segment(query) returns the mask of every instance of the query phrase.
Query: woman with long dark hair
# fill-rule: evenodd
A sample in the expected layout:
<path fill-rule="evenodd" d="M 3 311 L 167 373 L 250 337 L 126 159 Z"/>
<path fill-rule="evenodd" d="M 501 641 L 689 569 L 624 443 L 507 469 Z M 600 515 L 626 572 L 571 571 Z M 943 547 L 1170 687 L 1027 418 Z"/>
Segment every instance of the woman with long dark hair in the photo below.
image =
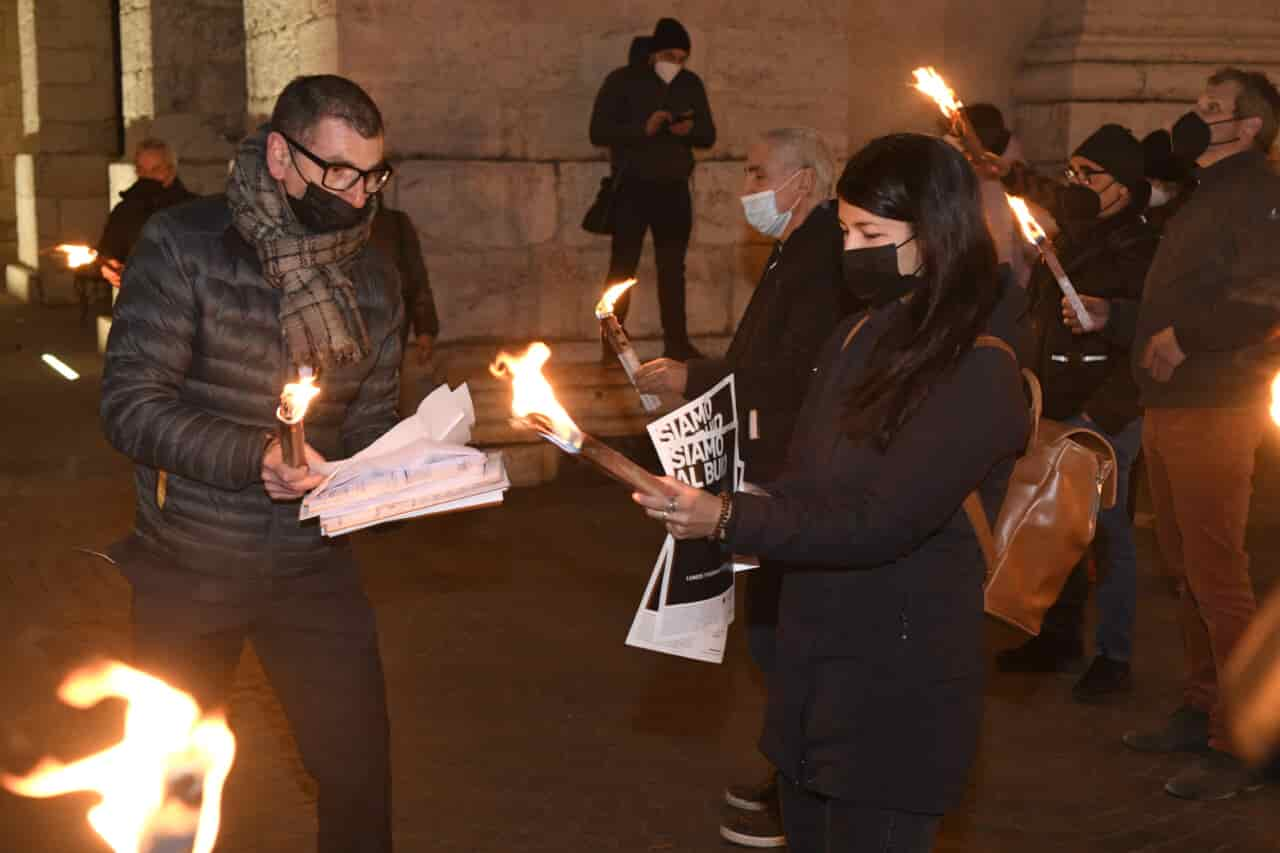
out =
<path fill-rule="evenodd" d="M 993 518 L 1030 427 L 1017 366 L 1012 354 L 978 340 L 983 334 L 1009 338 L 1015 313 L 1000 302 L 1005 290 L 980 205 L 976 176 L 961 155 L 939 140 L 911 133 L 878 138 L 851 159 L 838 185 L 839 215 L 845 235 L 845 284 L 873 307 L 843 323 L 824 349 L 796 428 L 784 473 L 759 494 L 712 495 L 668 479 L 672 498 L 634 497 L 677 538 L 718 537 L 729 550 L 785 561 L 777 653 L 761 749 L 779 771 L 784 826 L 791 851 L 928 852 L 941 814 L 960 799 L 975 752 L 982 704 L 984 557 L 961 504 L 976 489 Z"/>

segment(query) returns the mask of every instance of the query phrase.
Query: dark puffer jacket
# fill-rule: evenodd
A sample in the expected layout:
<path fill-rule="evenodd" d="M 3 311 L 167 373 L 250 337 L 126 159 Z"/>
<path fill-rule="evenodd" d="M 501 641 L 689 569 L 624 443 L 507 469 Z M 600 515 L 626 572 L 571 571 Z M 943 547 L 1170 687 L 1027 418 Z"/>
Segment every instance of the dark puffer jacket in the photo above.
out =
<path fill-rule="evenodd" d="M 226 200 L 219 195 L 156 214 L 147 225 L 128 265 L 107 348 L 101 405 L 103 428 L 111 444 L 136 462 L 137 510 L 133 542 L 174 568 L 227 578 L 300 575 L 350 560 L 348 545 L 322 537 L 316 521 L 299 522 L 299 502 L 272 502 L 259 477 L 266 439 L 274 428 L 279 395 L 289 378 L 279 322 L 279 292 L 265 283 L 254 249 L 234 230 Z M 349 269 L 372 343 L 372 354 L 357 364 L 330 369 L 319 375 L 320 392 L 306 418 L 306 440 L 328 459 L 344 458 L 368 445 L 395 423 L 402 310 L 398 274 L 380 253 L 364 250 Z M 158 471 L 168 472 L 164 507 L 157 499 Z"/>

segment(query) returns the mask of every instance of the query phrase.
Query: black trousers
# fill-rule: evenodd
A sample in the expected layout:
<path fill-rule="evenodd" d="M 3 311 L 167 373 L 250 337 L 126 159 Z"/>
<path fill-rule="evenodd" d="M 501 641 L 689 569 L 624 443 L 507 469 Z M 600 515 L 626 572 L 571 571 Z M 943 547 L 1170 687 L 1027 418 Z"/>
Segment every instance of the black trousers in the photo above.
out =
<path fill-rule="evenodd" d="M 190 582 L 186 593 L 174 582 L 177 572 L 134 579 L 133 618 L 135 665 L 193 694 L 204 710 L 226 705 L 244 642 L 250 639 L 288 718 L 306 768 L 318 786 L 318 853 L 389 853 L 391 849 L 389 730 L 384 681 L 373 611 L 362 591 L 354 565 L 335 574 L 249 586 Z"/>
<path fill-rule="evenodd" d="M 687 181 L 650 182 L 624 178 L 619 187 L 615 210 L 615 226 L 612 238 L 608 283 L 614 283 L 634 277 L 639 264 L 646 231 L 652 230 L 658 279 L 658 299 L 666 352 L 673 355 L 685 355 L 689 347 L 687 328 L 685 262 L 692 229 L 692 201 Z M 624 322 L 629 309 L 630 293 L 626 293 L 616 303 L 615 312 L 620 322 Z"/>
<path fill-rule="evenodd" d="M 941 816 L 884 809 L 825 797 L 802 788 L 780 774 L 778 779 L 783 825 L 790 853 L 931 853 Z"/>

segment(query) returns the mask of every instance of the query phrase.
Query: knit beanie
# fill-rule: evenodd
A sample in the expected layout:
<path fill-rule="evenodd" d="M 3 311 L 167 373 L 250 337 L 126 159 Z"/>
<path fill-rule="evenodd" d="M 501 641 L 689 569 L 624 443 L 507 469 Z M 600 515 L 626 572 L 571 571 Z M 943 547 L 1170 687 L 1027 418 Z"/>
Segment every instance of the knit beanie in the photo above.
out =
<path fill-rule="evenodd" d="M 1128 129 L 1116 124 L 1105 124 L 1077 147 L 1073 154 L 1091 160 L 1107 171 L 1118 183 L 1133 190 L 1144 180 L 1144 155 L 1142 145 Z"/>
<path fill-rule="evenodd" d="M 691 41 L 688 32 L 680 22 L 673 18 L 666 17 L 659 20 L 655 28 L 649 47 L 650 52 L 654 53 L 669 49 L 681 49 L 687 51 L 691 51 Z"/>

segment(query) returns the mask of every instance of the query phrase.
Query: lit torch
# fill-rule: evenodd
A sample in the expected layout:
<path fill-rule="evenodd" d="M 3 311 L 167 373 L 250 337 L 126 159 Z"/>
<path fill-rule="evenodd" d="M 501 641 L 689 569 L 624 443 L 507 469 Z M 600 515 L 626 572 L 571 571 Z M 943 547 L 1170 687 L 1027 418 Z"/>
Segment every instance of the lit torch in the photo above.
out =
<path fill-rule="evenodd" d="M 580 429 L 557 400 L 551 386 L 541 372 L 552 352 L 544 342 L 533 342 L 521 357 L 499 352 L 489 371 L 496 377 L 509 378 L 512 384 L 512 423 L 520 427 L 533 430 L 566 453 L 589 462 L 611 477 L 638 491 L 657 496 L 667 496 L 667 491 L 660 479 L 631 460 Z"/>
<path fill-rule="evenodd" d="M 1089 316 L 1076 290 L 1064 270 L 1045 232 L 1032 215 L 1023 199 L 1006 194 L 1007 201 L 1018 221 L 1025 238 L 1036 247 L 1050 270 L 1084 330 L 1089 331 L 1092 327 Z"/>
<path fill-rule="evenodd" d="M 54 251 L 64 254 L 66 266 L 71 269 L 77 269 L 93 263 L 98 257 L 98 252 L 89 246 L 81 244 L 68 244 L 64 243 L 54 247 Z"/>
<path fill-rule="evenodd" d="M 915 68 L 913 75 L 915 79 L 914 88 L 934 100 L 945 119 L 950 122 L 952 134 L 958 138 L 970 158 L 975 161 L 981 161 L 987 153 L 985 148 L 963 111 L 963 105 L 956 97 L 954 92 L 932 66 Z"/>
<path fill-rule="evenodd" d="M 306 464 L 304 418 L 308 407 L 312 399 L 320 393 L 320 388 L 315 383 L 315 377 L 310 367 L 302 367 L 299 371 L 299 382 L 286 384 L 280 397 L 280 404 L 277 410 L 278 430 L 283 457 L 286 464 L 296 468 Z"/>
<path fill-rule="evenodd" d="M 640 367 L 640 362 L 625 331 L 615 315 L 614 310 L 617 299 L 637 282 L 634 278 L 608 288 L 595 307 L 595 316 L 600 322 L 602 333 L 618 357 L 621 364 L 632 385 L 639 391 L 636 381 L 636 374 Z M 655 395 L 640 393 L 641 403 L 646 412 L 653 412 L 661 407 L 661 399 Z"/>
<path fill-rule="evenodd" d="M 219 829 L 222 789 L 234 759 L 235 739 L 220 715 L 203 715 L 192 697 L 147 674 L 114 661 L 80 670 L 68 677 L 58 691 L 63 703 L 85 709 L 113 696 L 125 699 L 128 704 L 122 740 L 110 748 L 67 765 L 46 757 L 27 777 L 5 774 L 1 780 L 7 789 L 22 796 L 46 798 L 78 791 L 95 791 L 102 800 L 87 812 L 90 825 L 116 853 L 210 853 Z"/>

